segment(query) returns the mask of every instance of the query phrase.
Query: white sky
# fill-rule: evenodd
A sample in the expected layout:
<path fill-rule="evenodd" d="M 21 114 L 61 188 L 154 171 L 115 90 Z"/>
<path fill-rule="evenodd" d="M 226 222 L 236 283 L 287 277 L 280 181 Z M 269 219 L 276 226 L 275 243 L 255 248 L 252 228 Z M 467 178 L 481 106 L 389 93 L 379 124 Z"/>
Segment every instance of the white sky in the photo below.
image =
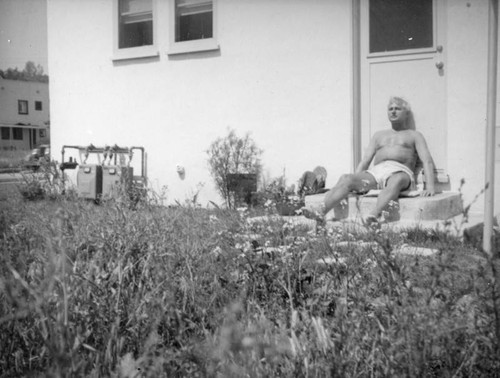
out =
<path fill-rule="evenodd" d="M 49 70 L 47 60 L 47 31 L 46 0 L 0 0 L 0 69 L 15 68 L 24 69 L 26 61 L 33 61 L 36 65 L 40 64 L 44 68 L 44 73 L 48 74 Z"/>

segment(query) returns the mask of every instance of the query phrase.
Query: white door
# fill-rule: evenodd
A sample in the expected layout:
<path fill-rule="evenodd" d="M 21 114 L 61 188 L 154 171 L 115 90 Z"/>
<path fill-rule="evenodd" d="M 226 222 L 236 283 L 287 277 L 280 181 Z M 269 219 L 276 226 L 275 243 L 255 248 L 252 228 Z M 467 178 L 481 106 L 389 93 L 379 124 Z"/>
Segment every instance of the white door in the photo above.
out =
<path fill-rule="evenodd" d="M 444 33 L 446 0 L 361 0 L 361 42 L 362 144 L 364 149 L 375 131 L 390 127 L 386 113 L 389 97 L 394 95 L 405 98 L 411 105 L 416 130 L 422 132 L 426 139 L 437 169 L 447 169 L 446 86 L 446 74 L 447 70 L 445 37 Z"/>

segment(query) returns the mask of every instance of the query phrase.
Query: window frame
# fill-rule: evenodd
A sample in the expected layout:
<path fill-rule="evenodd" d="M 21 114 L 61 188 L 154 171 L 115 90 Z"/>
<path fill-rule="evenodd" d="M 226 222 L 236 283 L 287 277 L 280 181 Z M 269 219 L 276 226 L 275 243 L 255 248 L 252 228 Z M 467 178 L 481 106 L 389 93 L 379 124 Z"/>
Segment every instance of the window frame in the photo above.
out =
<path fill-rule="evenodd" d="M 22 115 L 26 115 L 30 113 L 29 112 L 28 100 L 20 100 L 19 98 L 18 103 L 18 114 Z M 24 108 L 25 106 L 25 110 L 24 112 Z"/>
<path fill-rule="evenodd" d="M 42 111 L 43 109 L 43 105 L 42 101 L 35 101 L 34 104 L 34 109 L 37 111 Z"/>
<path fill-rule="evenodd" d="M 217 0 L 212 0 L 212 13 L 213 17 L 212 24 L 213 29 L 212 32 L 212 38 L 175 42 L 176 32 L 176 0 L 170 0 L 170 5 L 169 9 L 170 13 L 169 18 L 169 47 L 167 53 L 168 55 L 172 55 L 197 52 L 212 51 L 219 50 L 220 48 L 218 41 L 217 25 L 218 17 L 218 11 Z"/>
<path fill-rule="evenodd" d="M 12 127 L 12 140 L 24 140 L 23 129 L 24 128 L 16 127 Z M 20 137 L 17 135 L 15 134 L 20 133 Z"/>
<path fill-rule="evenodd" d="M 8 127 L 2 126 L 0 132 L 1 136 L 1 140 L 11 140 L 11 134 L 10 127 Z"/>
<path fill-rule="evenodd" d="M 113 22 L 113 53 L 112 60 L 117 61 L 130 59 L 147 58 L 155 57 L 159 56 L 158 39 L 159 39 L 158 26 L 158 11 L 157 0 L 152 0 L 153 41 L 153 45 L 148 45 L 135 47 L 119 48 L 119 34 L 120 30 L 119 19 L 119 10 L 120 0 L 112 0 Z"/>

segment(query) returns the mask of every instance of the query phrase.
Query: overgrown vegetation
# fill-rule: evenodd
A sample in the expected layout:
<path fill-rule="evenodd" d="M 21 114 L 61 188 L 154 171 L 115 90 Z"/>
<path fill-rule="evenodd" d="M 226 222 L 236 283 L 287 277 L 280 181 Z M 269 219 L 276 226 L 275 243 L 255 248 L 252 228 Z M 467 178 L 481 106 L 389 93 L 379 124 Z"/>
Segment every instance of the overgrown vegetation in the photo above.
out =
<path fill-rule="evenodd" d="M 141 201 L 133 209 L 120 199 L 97 205 L 59 195 L 38 201 L 14 199 L 0 203 L 0 376 L 14 376 L 227 377 L 346 377 L 391 376 L 496 377 L 500 371 L 498 281 L 493 273 L 499 270 L 496 262 L 447 233 L 414 229 L 399 232 L 359 229 L 327 229 L 271 217 L 266 220 L 251 218 L 251 211 L 205 210 L 195 206 L 160 207 L 149 201 Z M 393 252 L 404 244 L 431 247 L 440 251 L 432 256 L 407 256 Z"/>
<path fill-rule="evenodd" d="M 63 174 L 60 170 L 56 162 L 52 161 L 48 162 L 44 161 L 33 170 L 20 171 L 21 181 L 16 185 L 20 193 L 25 200 L 31 200 L 58 199 L 63 194 L 64 190 Z"/>

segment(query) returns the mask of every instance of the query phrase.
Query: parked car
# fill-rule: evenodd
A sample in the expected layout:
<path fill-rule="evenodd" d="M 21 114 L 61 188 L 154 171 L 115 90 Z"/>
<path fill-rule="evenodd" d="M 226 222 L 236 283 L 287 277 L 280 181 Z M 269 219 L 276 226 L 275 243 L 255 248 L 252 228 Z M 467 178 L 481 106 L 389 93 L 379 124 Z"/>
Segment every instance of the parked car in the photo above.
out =
<path fill-rule="evenodd" d="M 37 170 L 45 162 L 50 162 L 50 145 L 46 144 L 43 144 L 31 150 L 30 154 L 25 157 L 23 166 L 30 169 Z"/>

